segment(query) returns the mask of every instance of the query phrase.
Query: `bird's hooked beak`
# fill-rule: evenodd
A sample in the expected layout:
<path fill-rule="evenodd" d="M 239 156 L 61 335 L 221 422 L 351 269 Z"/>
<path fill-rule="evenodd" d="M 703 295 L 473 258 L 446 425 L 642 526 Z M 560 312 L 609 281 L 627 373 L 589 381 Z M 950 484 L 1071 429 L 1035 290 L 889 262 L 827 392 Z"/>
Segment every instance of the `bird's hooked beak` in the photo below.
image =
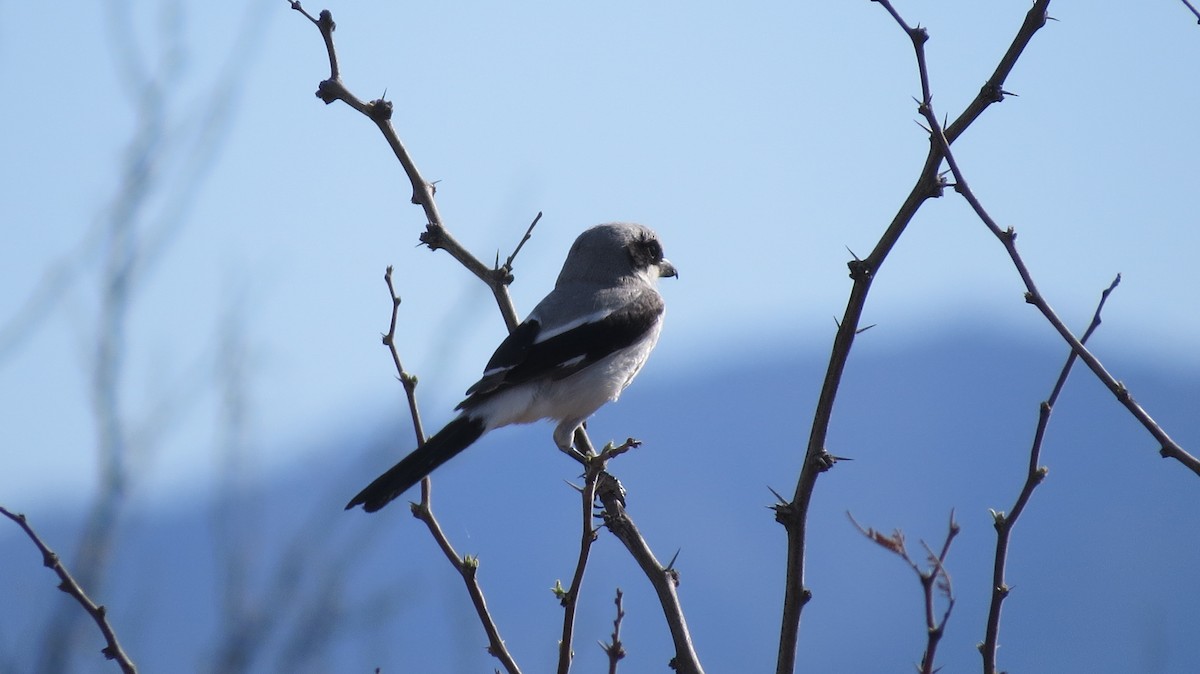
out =
<path fill-rule="evenodd" d="M 660 278 L 667 277 L 673 277 L 678 278 L 678 272 L 674 265 L 671 262 L 664 258 L 658 265 L 659 275 Z"/>

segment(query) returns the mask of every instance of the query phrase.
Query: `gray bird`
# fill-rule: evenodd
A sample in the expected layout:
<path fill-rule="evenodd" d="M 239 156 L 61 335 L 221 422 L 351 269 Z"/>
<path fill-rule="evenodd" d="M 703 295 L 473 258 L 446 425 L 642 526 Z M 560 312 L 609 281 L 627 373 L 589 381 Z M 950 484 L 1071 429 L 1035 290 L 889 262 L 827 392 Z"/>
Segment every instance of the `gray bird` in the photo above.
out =
<path fill-rule="evenodd" d="M 455 408 L 461 413 L 421 446 L 372 482 L 347 504 L 346 510 L 362 505 L 367 512 L 377 511 L 490 431 L 510 424 L 525 424 L 547 418 L 558 422 L 552 437 L 559 448 L 570 450 L 576 429 L 606 402 L 616 400 L 641 369 L 660 336 L 665 304 L 656 287 L 659 277 L 677 277 L 677 271 L 665 257 L 657 235 L 645 226 L 629 223 L 597 225 L 583 232 L 573 243 L 553 289 L 497 348 L 479 380 L 466 391 L 467 398 Z"/>

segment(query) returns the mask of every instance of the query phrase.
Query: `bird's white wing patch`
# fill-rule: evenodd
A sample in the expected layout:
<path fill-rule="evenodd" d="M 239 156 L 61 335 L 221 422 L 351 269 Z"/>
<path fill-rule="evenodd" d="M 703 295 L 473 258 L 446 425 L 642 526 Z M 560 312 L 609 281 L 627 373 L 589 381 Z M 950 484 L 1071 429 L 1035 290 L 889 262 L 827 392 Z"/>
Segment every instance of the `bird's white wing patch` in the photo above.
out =
<path fill-rule="evenodd" d="M 564 333 L 589 323 L 598 323 L 613 313 L 615 308 L 605 308 L 579 317 L 559 325 L 551 326 L 543 326 L 532 343 L 536 344 L 541 343 L 553 337 Z"/>

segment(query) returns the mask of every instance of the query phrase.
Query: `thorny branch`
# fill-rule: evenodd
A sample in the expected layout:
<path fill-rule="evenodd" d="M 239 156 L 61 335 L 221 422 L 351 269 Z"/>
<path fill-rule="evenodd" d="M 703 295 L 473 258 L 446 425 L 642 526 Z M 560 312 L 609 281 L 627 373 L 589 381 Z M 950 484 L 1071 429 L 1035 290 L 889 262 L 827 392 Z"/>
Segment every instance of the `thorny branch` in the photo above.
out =
<path fill-rule="evenodd" d="M 673 669 L 681 674 L 702 674 L 704 670 L 693 647 L 691 637 L 677 593 L 679 574 L 671 565 L 664 567 L 660 564 L 642 535 L 625 510 L 624 490 L 618 481 L 606 472 L 599 475 L 597 486 L 597 495 L 604 507 L 602 514 L 605 526 L 622 542 L 649 579 L 658 597 L 670 630 L 676 651 L 672 664 Z"/>
<path fill-rule="evenodd" d="M 945 158 L 955 178 L 954 190 L 963 195 L 977 215 L 1004 246 L 1026 288 L 1025 300 L 1036 307 L 1070 346 L 1074 352 L 1127 409 L 1160 444 L 1159 454 L 1164 458 L 1173 458 L 1200 476 L 1200 460 L 1186 451 L 1166 433 L 1141 405 L 1137 403 L 1123 384 L 1112 376 L 1103 365 L 1066 326 L 1039 291 L 1016 247 L 1016 231 L 1012 228 L 1003 231 L 991 217 L 968 186 L 959 166 L 949 148 L 931 105 L 927 100 L 918 108 L 929 124 L 930 134 L 943 149 Z"/>
<path fill-rule="evenodd" d="M 579 489 L 582 507 L 581 541 L 576 568 L 569 587 L 564 589 L 559 586 L 554 587 L 564 611 L 562 633 L 559 643 L 558 674 L 568 674 L 573 657 L 573 636 L 577 604 L 591 548 L 597 537 L 597 533 L 592 523 L 593 515 L 593 507 L 596 497 L 596 482 L 600 472 L 589 467 L 585 474 L 585 482 L 583 487 Z"/>
<path fill-rule="evenodd" d="M 1046 477 L 1048 469 L 1040 464 L 1041 449 L 1052 411 L 1077 358 L 1076 352 L 1071 350 L 1048 398 L 1039 407 L 1039 417 L 1031 448 L 1026 480 L 1010 512 L 992 511 L 993 521 L 997 534 L 990 606 L 984 640 L 979 646 L 984 663 L 984 674 L 995 674 L 1001 607 L 1010 590 L 1005 579 L 1005 570 L 1012 529 L 1029 501 L 1034 490 Z M 1121 278 L 1118 274 L 1109 287 L 1103 291 L 1090 324 L 1080 339 L 1085 344 L 1101 323 L 1101 313 L 1110 294 L 1120 282 Z"/>
<path fill-rule="evenodd" d="M 924 611 L 927 635 L 927 643 L 918 671 L 922 674 L 933 674 L 938 670 L 934 666 L 936 651 L 955 603 L 951 579 L 944 565 L 952 542 L 960 530 L 951 510 L 947 534 L 940 552 L 935 553 L 922 541 L 929 568 L 924 570 L 910 557 L 907 551 L 903 532 L 897 529 L 890 535 L 862 526 L 848 513 L 847 514 L 853 524 L 864 536 L 903 559 L 920 579 L 924 597 Z M 935 590 L 940 591 L 946 600 L 946 607 L 939 621 L 935 614 Z"/>
<path fill-rule="evenodd" d="M 853 284 L 847 306 L 835 337 L 796 487 L 791 502 L 779 502 L 775 507 L 776 518 L 787 530 L 787 569 L 776 674 L 789 674 L 794 671 L 801 612 L 812 594 L 805 584 L 805 556 L 808 511 L 818 476 L 833 466 L 836 459 L 826 451 L 825 442 L 832 416 L 833 406 L 851 348 L 860 328 L 860 320 L 874 276 L 925 200 L 941 196 L 944 183 L 938 172 L 944 156 L 941 144 L 931 141 L 922 169 L 912 189 L 871 253 L 864 259 L 854 259 L 848 264 Z M 991 104 L 1004 100 L 1003 84 L 1034 35 L 1045 23 L 1048 0 L 1037 0 L 1027 14 L 1013 41 L 990 77 L 973 100 L 947 129 L 945 135 L 947 143 L 953 143 Z M 928 87 L 928 77 L 922 70 L 922 85 Z M 919 35 L 909 34 L 915 41 L 925 33 L 921 28 Z M 895 17 L 889 4 L 883 3 Z"/>
<path fill-rule="evenodd" d="M 945 160 L 954 178 L 954 189 L 963 196 L 980 219 L 1004 246 L 1026 289 L 1026 300 L 1036 307 L 1070 346 L 1072 352 L 1050 399 L 1043 405 L 1026 484 L 1011 515 L 1006 518 L 1003 513 L 994 513 L 998 537 L 993 583 L 993 595 L 985 641 L 981 646 L 986 674 L 995 673 L 996 641 L 998 637 L 1000 605 L 1009 590 L 1002 579 L 1009 532 L 1037 484 L 1044 478 L 1045 470 L 1037 465 L 1042 439 L 1051 409 L 1076 357 L 1080 358 L 1161 445 L 1160 455 L 1176 459 L 1200 476 L 1200 461 L 1184 450 L 1133 399 L 1123 384 L 1110 375 L 1097 358 L 1084 346 L 1084 342 L 1099 324 L 1100 311 L 1108 295 L 1118 282 L 1120 277 L 1105 291 L 1092 323 L 1082 341 L 1076 338 L 1041 295 L 1016 247 L 1016 232 L 1011 228 L 1003 231 L 982 205 L 967 183 L 950 147 L 958 131 L 953 123 L 944 132 L 933 108 L 924 46 L 929 37 L 925 28 L 909 26 L 888 0 L 875 0 L 885 8 L 912 42 L 920 75 L 922 94 L 918 109 L 928 126 L 931 147 L 930 156 L 941 155 L 934 169 L 940 168 L 940 160 Z M 1046 22 L 1046 1 L 1035 4 L 1027 16 L 1022 32 L 1028 27 L 1035 31 Z M 992 79 L 980 94 L 991 90 L 998 102 L 1006 94 L 999 81 Z M 1020 53 L 1011 47 L 1005 61 Z M 939 179 L 939 193 L 945 182 Z"/>
<path fill-rule="evenodd" d="M 584 486 L 580 489 L 582 512 L 581 543 L 575 571 L 569 588 L 562 588 L 557 584 L 554 590 L 564 608 L 562 635 L 559 644 L 558 674 L 568 674 L 573 657 L 573 636 L 577 605 L 592 545 L 596 539 L 596 529 L 593 525 L 593 507 L 596 501 L 597 481 L 606 468 L 607 461 L 633 448 L 640 446 L 641 442 L 629 437 L 621 446 L 613 446 L 611 442 L 598 454 L 590 454 L 585 460 Z"/>
<path fill-rule="evenodd" d="M 303 15 L 318 28 L 324 41 L 330 64 L 330 77 L 319 84 L 315 95 L 327 104 L 340 100 L 368 118 L 377 126 L 403 168 L 412 186 L 411 202 L 422 207 L 427 219 L 426 230 L 420 237 L 421 242 L 433 250 L 445 250 L 474 275 L 486 284 L 493 294 L 509 331 L 515 328 L 519 321 L 507 287 L 511 277 L 510 270 L 498 267 L 489 267 L 468 251 L 452 236 L 445 226 L 434 198 L 437 189 L 423 177 L 391 123 L 393 105 L 390 101 L 379 99 L 365 102 L 353 94 L 342 82 L 333 36 L 336 25 L 329 10 L 322 10 L 316 18 L 306 11 L 298 0 L 290 0 L 290 7 Z"/>
<path fill-rule="evenodd" d="M 416 398 L 416 392 L 417 378 L 404 369 L 395 343 L 395 339 L 399 310 L 402 300 L 395 290 L 393 279 L 393 267 L 389 265 L 386 269 L 384 278 L 392 301 L 392 309 L 388 332 L 382 338 L 382 343 L 387 346 L 397 372 L 397 376 L 404 389 L 418 443 L 424 443 L 425 435 Z"/>
<path fill-rule="evenodd" d="M 599 644 L 609 658 L 609 674 L 616 674 L 619 661 L 625 657 L 626 653 L 620 637 L 621 624 L 625 615 L 623 608 L 623 592 L 618 588 L 615 595 L 616 616 L 613 622 L 613 630 L 611 641 L 607 643 L 602 642 Z"/>
<path fill-rule="evenodd" d="M 488 636 L 489 642 L 488 653 L 500 660 L 509 674 L 518 674 L 521 670 L 507 649 L 495 623 L 491 616 L 477 578 L 479 559 L 470 555 L 460 556 L 449 541 L 432 511 L 430 503 L 431 489 L 431 482 L 427 479 L 422 482 L 422 502 L 411 504 L 413 516 L 425 523 L 450 563 L 454 566 L 464 580 L 473 604 Z"/>
<path fill-rule="evenodd" d="M 500 636 L 498 628 L 488 609 L 482 588 L 477 579 L 478 559 L 471 556 L 460 556 L 445 534 L 432 509 L 432 483 L 427 475 L 421 482 L 421 502 L 411 504 L 411 511 L 414 517 L 423 522 L 448 560 L 462 578 L 489 640 L 488 652 L 499 660 L 510 674 L 519 674 L 520 669 Z M 392 278 L 393 267 L 388 266 L 384 277 L 391 297 L 392 307 L 389 330 L 382 338 L 382 343 L 388 347 L 395 367 L 406 394 L 418 447 L 424 444 L 426 439 L 416 398 L 417 378 L 405 370 L 395 344 L 395 335 L 401 298 L 396 294 Z"/>
<path fill-rule="evenodd" d="M 115 632 L 108 621 L 106 608 L 93 602 L 64 566 L 58 555 L 45 544 L 28 522 L 24 514 L 15 514 L 0 505 L 0 513 L 20 526 L 42 554 L 44 565 L 54 571 L 61 581 L 58 588 L 75 599 L 92 618 L 105 638 L 106 646 L 101 650 L 106 659 L 115 660 L 125 674 L 137 674 L 136 666 L 122 648 Z"/>
<path fill-rule="evenodd" d="M 1002 230 L 982 205 L 968 185 L 951 149 L 947 133 L 942 130 L 932 104 L 932 94 L 929 88 L 924 44 L 928 38 L 927 30 L 908 26 L 893 8 L 888 0 L 873 0 L 885 6 L 912 41 L 922 82 L 922 98 L 917 109 L 928 125 L 931 141 L 948 165 L 955 180 L 954 189 L 964 197 L 978 217 L 1004 246 L 1026 289 L 1025 301 L 1034 305 L 1100 380 L 1161 445 L 1160 456 L 1174 458 L 1200 476 L 1200 461 L 1184 450 L 1165 432 L 1133 398 L 1123 384 L 1115 379 L 1100 362 L 1074 335 L 1049 305 L 1038 289 L 1028 269 L 1016 248 L 1016 233 L 1014 229 Z"/>
<path fill-rule="evenodd" d="M 507 328 L 511 331 L 519 322 L 506 284 L 511 281 L 511 268 L 489 268 L 466 250 L 445 228 L 434 198 L 436 188 L 422 176 L 391 123 L 392 103 L 379 98 L 366 104 L 342 84 L 333 35 L 336 25 L 329 10 L 322 10 L 317 18 L 308 13 L 297 0 L 292 0 L 289 4 L 317 27 L 324 41 L 330 64 L 330 77 L 320 83 L 316 95 L 327 104 L 341 100 L 376 124 L 403 167 L 413 189 L 411 202 L 422 207 L 427 218 L 426 230 L 419 239 L 432 250 L 444 249 L 492 290 Z M 477 578 L 478 559 L 470 556 L 460 556 L 449 541 L 434 514 L 431 503 L 432 491 L 431 480 L 427 477 L 421 481 L 421 502 L 412 506 L 412 514 L 425 524 L 441 550 L 462 577 L 489 640 L 488 652 L 498 659 L 510 674 L 521 671 L 506 647 L 488 608 Z M 401 300 L 395 291 L 390 266 L 384 276 L 393 302 L 389 331 L 381 340 L 388 348 L 405 391 L 419 447 L 426 440 L 415 396 L 416 378 L 404 369 L 395 345 L 395 332 Z"/>
<path fill-rule="evenodd" d="M 533 230 L 536 226 L 542 217 L 543 213 L 539 211 L 534 218 L 522 238 L 518 243 L 513 252 L 506 260 L 502 267 L 497 266 L 503 269 L 510 273 L 512 272 L 515 259 L 525 244 L 531 239 Z"/>

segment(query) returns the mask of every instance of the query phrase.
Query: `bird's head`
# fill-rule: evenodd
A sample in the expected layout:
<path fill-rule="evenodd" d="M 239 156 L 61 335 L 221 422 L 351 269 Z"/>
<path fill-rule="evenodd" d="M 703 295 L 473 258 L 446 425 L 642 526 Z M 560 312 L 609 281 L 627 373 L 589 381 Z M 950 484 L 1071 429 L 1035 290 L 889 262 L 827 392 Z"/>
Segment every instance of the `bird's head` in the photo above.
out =
<path fill-rule="evenodd" d="M 572 246 L 559 276 L 558 283 L 583 281 L 606 283 L 639 278 L 651 283 L 661 277 L 677 277 L 678 273 L 673 264 L 664 257 L 663 248 L 657 234 L 649 228 L 635 223 L 609 223 L 592 227 L 581 233 Z"/>

